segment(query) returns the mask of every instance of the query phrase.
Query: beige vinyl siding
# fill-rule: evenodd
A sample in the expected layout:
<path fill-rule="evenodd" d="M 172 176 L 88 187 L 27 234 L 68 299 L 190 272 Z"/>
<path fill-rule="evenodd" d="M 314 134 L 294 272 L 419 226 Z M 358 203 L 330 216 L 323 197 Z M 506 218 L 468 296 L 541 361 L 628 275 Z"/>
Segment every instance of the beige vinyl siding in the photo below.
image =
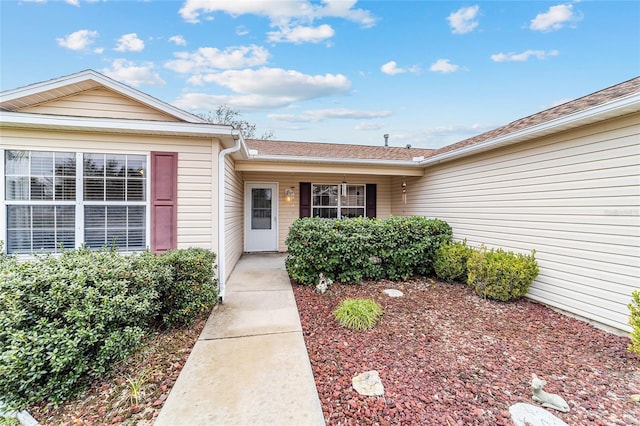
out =
<path fill-rule="evenodd" d="M 243 243 L 244 241 L 244 185 L 241 173 L 235 171 L 233 159 L 227 155 L 225 163 L 225 179 L 226 183 L 225 194 L 225 221 L 226 243 L 225 249 L 226 257 L 226 273 L 229 275 L 244 251 Z"/>
<path fill-rule="evenodd" d="M 473 246 L 483 243 L 490 247 L 500 247 L 519 252 L 535 250 L 541 273 L 531 287 L 528 297 L 593 321 L 629 332 L 627 307 L 633 290 L 640 287 L 640 114 L 618 119 L 530 142 L 488 152 L 427 168 L 424 178 L 408 180 L 408 201 L 403 212 L 444 219 L 451 225 L 457 240 L 465 238 Z M 400 180 L 396 178 L 393 185 L 398 185 Z M 397 208 L 392 213 L 401 214 Z"/>
<path fill-rule="evenodd" d="M 377 217 L 388 217 L 391 213 L 390 197 L 391 199 L 390 177 L 384 176 L 350 175 L 337 174 L 333 175 L 305 173 L 285 174 L 277 174 L 265 172 L 251 172 L 247 171 L 242 173 L 246 182 L 278 182 L 279 186 L 278 202 L 279 206 L 278 219 L 278 251 L 287 251 L 285 242 L 289 229 L 294 220 L 299 217 L 299 182 L 309 182 L 319 184 L 339 184 L 344 180 L 351 184 L 377 184 Z M 295 192 L 295 199 L 291 202 L 287 202 L 284 195 L 285 189 L 293 187 Z"/>
<path fill-rule="evenodd" d="M 177 235 L 179 248 L 196 247 L 217 250 L 217 232 L 212 215 L 214 208 L 213 198 L 212 176 L 217 176 L 217 162 L 212 162 L 212 140 L 206 139 L 129 135 L 123 134 L 75 133 L 44 131 L 23 131 L 15 129 L 2 129 L 2 148 L 13 149 L 82 152 L 126 153 L 147 155 L 152 151 L 178 152 L 178 226 Z"/>
<path fill-rule="evenodd" d="M 97 88 L 34 106 L 20 109 L 19 112 L 28 113 L 70 116 L 114 118 L 162 121 L 178 121 L 175 117 L 153 109 L 134 100 L 121 95 L 105 88 Z"/>

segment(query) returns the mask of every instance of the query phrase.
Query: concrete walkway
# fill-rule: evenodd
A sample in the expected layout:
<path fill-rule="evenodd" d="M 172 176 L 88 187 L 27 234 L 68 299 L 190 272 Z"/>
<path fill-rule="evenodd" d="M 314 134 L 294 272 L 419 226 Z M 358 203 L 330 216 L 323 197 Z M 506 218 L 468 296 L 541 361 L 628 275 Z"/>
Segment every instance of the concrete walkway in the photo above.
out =
<path fill-rule="evenodd" d="M 325 425 L 324 419 L 303 337 L 295 299 L 284 265 L 285 254 L 249 254 L 241 258 L 227 282 L 225 302 L 214 309 L 157 419 L 155 426 L 200 425 Z"/>

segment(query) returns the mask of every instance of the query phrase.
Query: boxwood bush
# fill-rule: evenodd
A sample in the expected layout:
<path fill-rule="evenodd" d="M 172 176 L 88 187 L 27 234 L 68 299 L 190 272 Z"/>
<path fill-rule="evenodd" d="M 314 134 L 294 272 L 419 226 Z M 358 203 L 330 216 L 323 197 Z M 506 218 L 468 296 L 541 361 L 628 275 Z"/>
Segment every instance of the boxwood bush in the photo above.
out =
<path fill-rule="evenodd" d="M 42 256 L 32 260 L 19 261 L 10 256 L 0 255 L 0 396 L 9 408 L 18 409 L 43 401 L 59 403 L 81 392 L 93 377 L 104 375 L 116 362 L 125 358 L 140 345 L 148 332 L 157 324 L 184 323 L 215 301 L 215 289 L 211 290 L 213 273 L 212 260 L 216 257 L 209 252 L 191 249 L 160 256 L 149 253 L 123 255 L 108 249 L 96 251 L 81 249 L 76 251 L 65 251 L 59 256 Z"/>
<path fill-rule="evenodd" d="M 320 273 L 324 273 L 327 278 L 344 283 L 355 283 L 367 279 L 388 278 L 394 280 L 405 279 L 415 274 L 428 275 L 433 269 L 433 259 L 436 250 L 442 243 L 451 239 L 451 228 L 446 222 L 436 219 L 429 219 L 422 217 L 393 217 L 385 219 L 373 219 L 360 217 L 341 219 L 304 218 L 295 220 L 289 231 L 286 241 L 289 253 L 286 262 L 287 270 L 291 278 L 298 283 L 306 285 L 316 285 Z"/>
<path fill-rule="evenodd" d="M 473 253 L 473 248 L 466 245 L 466 238 L 465 240 L 456 242 L 445 242 L 436 250 L 434 264 L 434 270 L 437 277 L 446 282 L 456 282 L 467 283 L 467 262 Z"/>
<path fill-rule="evenodd" d="M 478 250 L 474 250 L 467 262 L 468 277 L 466 282 L 480 295 L 487 298 L 500 301 L 508 301 L 524 296 L 528 291 L 529 287 L 538 274 L 539 270 L 535 257 L 535 249 L 528 255 L 504 251 L 503 249 L 494 249 L 488 250 L 482 245 Z"/>

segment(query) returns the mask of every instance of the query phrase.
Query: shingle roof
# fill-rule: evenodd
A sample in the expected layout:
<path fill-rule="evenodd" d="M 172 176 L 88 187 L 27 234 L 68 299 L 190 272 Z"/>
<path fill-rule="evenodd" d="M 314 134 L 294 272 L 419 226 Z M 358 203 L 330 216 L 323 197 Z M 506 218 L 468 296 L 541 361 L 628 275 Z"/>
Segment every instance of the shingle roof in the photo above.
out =
<path fill-rule="evenodd" d="M 610 101 L 640 92 L 640 76 L 630 80 L 571 101 L 562 104 L 524 118 L 519 119 L 508 124 L 484 133 L 438 149 L 433 152 L 433 156 L 452 151 L 489 140 L 560 118 L 603 104 Z"/>
<path fill-rule="evenodd" d="M 285 141 L 259 140 L 246 140 L 249 149 L 257 150 L 259 155 L 316 158 L 355 159 L 374 160 L 405 160 L 409 161 L 416 157 L 422 156 L 426 158 L 460 149 L 519 131 L 601 105 L 626 96 L 640 93 L 640 76 L 627 81 L 543 111 L 515 121 L 495 129 L 438 149 L 407 148 L 340 144 Z"/>
<path fill-rule="evenodd" d="M 255 140 L 249 139 L 245 141 L 251 150 L 257 150 L 259 155 L 300 157 L 311 158 L 361 159 L 370 160 L 401 160 L 410 161 L 415 157 L 427 157 L 431 155 L 434 150 L 430 149 L 414 148 L 407 148 L 376 146 L 370 146 L 342 144 L 286 141 L 264 140 Z"/>

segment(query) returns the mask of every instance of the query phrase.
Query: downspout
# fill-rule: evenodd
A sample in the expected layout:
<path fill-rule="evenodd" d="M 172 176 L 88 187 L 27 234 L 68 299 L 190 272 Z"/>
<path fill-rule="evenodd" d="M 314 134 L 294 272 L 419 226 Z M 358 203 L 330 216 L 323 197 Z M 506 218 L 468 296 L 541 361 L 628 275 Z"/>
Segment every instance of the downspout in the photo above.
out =
<path fill-rule="evenodd" d="M 226 283 L 226 251 L 225 200 L 226 184 L 225 175 L 225 157 L 229 154 L 239 151 L 244 141 L 242 134 L 239 130 L 232 129 L 231 134 L 235 141 L 235 146 L 224 149 L 219 153 L 218 164 L 218 273 L 219 293 L 218 297 L 220 302 L 224 302 Z"/>

